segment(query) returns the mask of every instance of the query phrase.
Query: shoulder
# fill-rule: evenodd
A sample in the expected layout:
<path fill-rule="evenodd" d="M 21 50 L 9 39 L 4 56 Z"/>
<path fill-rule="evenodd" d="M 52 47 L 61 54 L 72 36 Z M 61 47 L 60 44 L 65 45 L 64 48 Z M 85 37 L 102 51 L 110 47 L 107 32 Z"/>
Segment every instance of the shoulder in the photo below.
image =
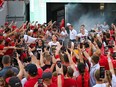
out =
<path fill-rule="evenodd" d="M 4 70 L 1 70 L 0 73 L 0 77 L 2 77 L 4 73 Z"/>
<path fill-rule="evenodd" d="M 13 72 L 14 71 L 17 75 L 19 71 L 18 68 L 14 67 L 11 68 Z"/>

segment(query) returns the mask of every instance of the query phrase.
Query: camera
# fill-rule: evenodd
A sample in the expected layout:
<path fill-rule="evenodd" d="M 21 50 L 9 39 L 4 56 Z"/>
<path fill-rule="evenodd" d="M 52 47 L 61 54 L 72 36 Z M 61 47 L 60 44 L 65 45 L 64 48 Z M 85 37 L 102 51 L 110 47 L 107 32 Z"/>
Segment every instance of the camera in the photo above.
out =
<path fill-rule="evenodd" d="M 104 48 L 104 54 L 107 55 L 109 50 L 109 47 L 107 46 L 105 47 Z"/>
<path fill-rule="evenodd" d="M 63 45 L 63 41 L 61 40 L 59 40 L 60 45 Z"/>
<path fill-rule="evenodd" d="M 43 79 L 38 79 L 38 87 L 43 87 Z"/>
<path fill-rule="evenodd" d="M 77 49 L 78 43 L 76 42 L 74 42 L 74 49 Z"/>
<path fill-rule="evenodd" d="M 105 68 L 106 67 L 102 66 L 100 68 L 100 78 L 105 78 Z"/>
<path fill-rule="evenodd" d="M 116 61 L 116 53 L 115 51 L 112 55 L 113 59 L 115 59 Z"/>
<path fill-rule="evenodd" d="M 59 68 L 61 68 L 61 61 L 57 61 L 57 63 L 56 63 Z"/>

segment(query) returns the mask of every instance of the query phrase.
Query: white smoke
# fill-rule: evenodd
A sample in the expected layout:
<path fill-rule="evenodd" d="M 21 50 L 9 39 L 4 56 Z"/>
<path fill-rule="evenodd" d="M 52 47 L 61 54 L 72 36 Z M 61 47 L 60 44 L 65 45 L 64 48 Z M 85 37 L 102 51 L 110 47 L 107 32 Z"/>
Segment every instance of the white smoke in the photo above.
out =
<path fill-rule="evenodd" d="M 74 26 L 74 30 L 75 28 L 79 33 L 80 27 L 83 23 L 84 24 L 87 30 L 91 30 L 91 28 L 93 28 L 96 24 L 101 23 L 103 23 L 105 20 L 105 18 L 99 14 L 96 14 L 96 11 L 95 13 L 89 12 L 85 14 L 84 13 L 85 9 L 82 4 L 67 4 L 66 7 L 65 11 L 66 11 L 65 15 L 66 23 L 68 22 L 72 24 Z"/>

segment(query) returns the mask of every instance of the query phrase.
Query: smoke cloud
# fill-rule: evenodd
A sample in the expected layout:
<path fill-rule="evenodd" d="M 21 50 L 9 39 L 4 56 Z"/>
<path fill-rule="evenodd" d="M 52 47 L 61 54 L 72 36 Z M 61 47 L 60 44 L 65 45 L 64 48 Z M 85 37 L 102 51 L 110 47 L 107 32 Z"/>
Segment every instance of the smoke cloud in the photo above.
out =
<path fill-rule="evenodd" d="M 101 23 L 103 23 L 105 21 L 105 17 L 102 15 L 100 11 L 92 10 L 94 9 L 90 10 L 92 8 L 88 8 L 90 7 L 86 5 L 86 7 L 82 4 L 67 4 L 65 7 L 65 12 L 66 10 L 65 15 L 65 19 L 66 23 L 70 23 L 74 26 L 74 30 L 75 28 L 79 33 L 80 27 L 83 23 L 88 31 L 92 29 L 90 28 L 93 28 L 96 24 Z"/>

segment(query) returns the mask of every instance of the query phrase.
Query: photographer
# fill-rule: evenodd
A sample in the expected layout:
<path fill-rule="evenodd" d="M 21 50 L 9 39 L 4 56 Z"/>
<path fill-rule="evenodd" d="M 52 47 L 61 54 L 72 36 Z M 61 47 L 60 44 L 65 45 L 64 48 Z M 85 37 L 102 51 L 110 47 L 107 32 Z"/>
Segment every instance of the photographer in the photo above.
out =
<path fill-rule="evenodd" d="M 100 69 L 96 70 L 95 75 L 94 74 L 96 81 L 96 85 L 92 86 L 95 87 L 108 87 L 106 83 L 103 83 L 103 79 L 100 78 L 100 70 L 98 70 Z M 105 74 L 105 73 L 104 72 L 104 74 Z"/>

